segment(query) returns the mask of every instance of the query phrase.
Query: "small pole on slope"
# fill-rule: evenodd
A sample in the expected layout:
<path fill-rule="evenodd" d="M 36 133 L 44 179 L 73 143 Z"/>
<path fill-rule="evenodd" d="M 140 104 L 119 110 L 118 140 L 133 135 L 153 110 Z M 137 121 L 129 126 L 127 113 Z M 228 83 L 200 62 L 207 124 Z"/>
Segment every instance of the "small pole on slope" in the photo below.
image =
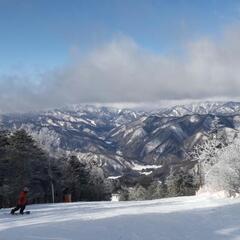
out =
<path fill-rule="evenodd" d="M 52 180 L 51 183 L 51 187 L 52 199 L 52 203 L 56 202 L 55 201 L 54 193 L 55 191 L 54 190 L 54 186 Z"/>
<path fill-rule="evenodd" d="M 53 181 L 53 177 L 51 165 L 51 160 L 53 159 L 49 158 L 48 160 L 49 168 L 48 166 L 48 171 L 50 179 L 51 191 L 52 199 L 52 203 L 56 202 L 55 201 L 55 191 Z"/>

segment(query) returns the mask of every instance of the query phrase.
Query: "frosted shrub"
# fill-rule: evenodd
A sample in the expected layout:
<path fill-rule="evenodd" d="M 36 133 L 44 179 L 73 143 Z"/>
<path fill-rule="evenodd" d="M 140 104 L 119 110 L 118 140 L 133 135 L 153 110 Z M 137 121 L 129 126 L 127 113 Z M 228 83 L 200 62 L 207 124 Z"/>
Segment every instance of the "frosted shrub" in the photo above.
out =
<path fill-rule="evenodd" d="M 226 191 L 231 195 L 235 194 L 240 192 L 240 140 L 236 139 L 231 145 L 227 146 L 220 150 L 218 152 L 215 157 L 218 161 L 206 172 L 205 173 L 205 185 L 207 189 L 211 189 L 213 191 L 222 191 L 222 190 Z"/>
<path fill-rule="evenodd" d="M 205 183 L 205 177 L 206 175 L 210 170 L 218 161 L 218 154 L 221 150 L 223 146 L 221 142 L 217 138 L 213 138 L 206 141 L 205 141 L 201 144 L 196 146 L 193 153 L 191 155 L 193 159 L 193 160 L 197 161 L 197 175 L 199 178 L 199 184 L 201 187 L 206 184 Z"/>

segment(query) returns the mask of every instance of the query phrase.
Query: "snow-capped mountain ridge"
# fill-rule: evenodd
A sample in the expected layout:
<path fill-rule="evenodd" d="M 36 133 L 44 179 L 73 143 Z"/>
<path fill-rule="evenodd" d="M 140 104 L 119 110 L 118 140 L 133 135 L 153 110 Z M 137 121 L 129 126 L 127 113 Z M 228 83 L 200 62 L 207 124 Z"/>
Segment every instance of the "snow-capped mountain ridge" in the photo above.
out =
<path fill-rule="evenodd" d="M 15 130 L 23 128 L 37 140 L 42 147 L 49 151 L 63 151 L 76 154 L 81 158 L 96 162 L 110 175 L 121 175 L 122 173 L 134 170 L 134 163 L 150 165 L 162 165 L 178 163 L 183 160 L 186 153 L 203 138 L 207 135 L 216 116 L 222 128 L 236 129 L 240 129 L 240 103 L 229 102 L 225 103 L 202 103 L 191 105 L 179 106 L 154 112 L 149 112 L 137 111 L 129 109 L 120 109 L 104 107 L 75 105 L 53 110 L 32 113 L 18 114 L 11 114 L 1 115 L 0 125 L 4 128 Z"/>
<path fill-rule="evenodd" d="M 233 114 L 240 113 L 240 102 L 223 102 L 219 101 L 217 102 L 205 101 L 207 102 L 190 103 L 192 104 L 179 105 L 166 109 L 164 109 L 160 110 L 160 113 L 166 116 L 181 116 L 191 114 L 214 114 L 218 115 Z"/>

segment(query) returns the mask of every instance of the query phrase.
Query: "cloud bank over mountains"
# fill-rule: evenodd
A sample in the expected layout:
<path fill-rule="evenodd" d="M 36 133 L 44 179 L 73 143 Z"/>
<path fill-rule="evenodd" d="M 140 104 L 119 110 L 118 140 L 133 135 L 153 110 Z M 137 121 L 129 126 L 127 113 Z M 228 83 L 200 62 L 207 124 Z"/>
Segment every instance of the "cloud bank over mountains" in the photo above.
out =
<path fill-rule="evenodd" d="M 240 26 L 235 26 L 225 31 L 221 38 L 213 40 L 214 39 L 203 38 L 191 43 L 186 44 L 183 54 L 177 56 L 154 53 L 138 45 L 133 39 L 122 36 L 115 39 L 93 50 L 83 57 L 77 56 L 67 65 L 44 73 L 38 76 L 36 81 L 33 77 L 27 74 L 16 73 L 2 76 L 0 76 L 0 109 L 5 112 L 20 111 L 26 111 L 60 106 L 73 103 L 130 103 L 156 102 L 164 100 L 207 99 L 208 98 L 236 98 L 239 96 L 240 82 L 240 44 L 238 39 L 240 38 Z"/>

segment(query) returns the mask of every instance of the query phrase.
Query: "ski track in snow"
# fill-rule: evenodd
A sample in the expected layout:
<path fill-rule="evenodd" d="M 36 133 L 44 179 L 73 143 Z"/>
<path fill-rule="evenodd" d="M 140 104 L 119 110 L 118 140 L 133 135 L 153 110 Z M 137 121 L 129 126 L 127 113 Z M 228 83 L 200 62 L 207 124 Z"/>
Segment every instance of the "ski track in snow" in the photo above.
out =
<path fill-rule="evenodd" d="M 0 240 L 205 240 L 240 240 L 240 199 L 219 199 L 212 197 L 195 197 L 183 197 L 149 201 L 129 202 L 94 202 L 90 203 L 82 202 L 77 203 L 33 205 L 28 206 L 27 209 L 32 211 L 30 215 L 16 216 L 8 215 L 9 209 L 0 209 Z"/>

